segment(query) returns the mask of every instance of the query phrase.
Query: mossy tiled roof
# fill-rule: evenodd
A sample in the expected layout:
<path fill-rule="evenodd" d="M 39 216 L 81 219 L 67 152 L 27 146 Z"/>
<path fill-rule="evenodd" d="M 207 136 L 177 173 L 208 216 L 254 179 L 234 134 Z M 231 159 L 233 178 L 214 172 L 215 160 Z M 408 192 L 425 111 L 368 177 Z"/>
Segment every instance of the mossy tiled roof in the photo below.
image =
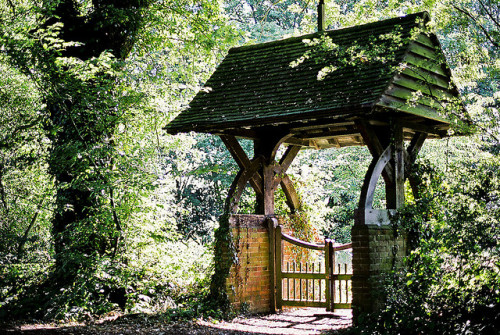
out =
<path fill-rule="evenodd" d="M 201 91 L 195 97 L 188 108 L 180 113 L 166 128 L 169 133 L 192 131 L 215 132 L 230 128 L 249 128 L 286 122 L 303 121 L 352 113 L 371 113 L 400 70 L 400 65 L 408 52 L 414 30 L 428 19 L 427 14 L 420 13 L 353 27 L 280 40 L 261 44 L 232 48 Z M 333 70 L 322 77 L 321 73 L 329 68 Z M 425 46 L 432 54 L 433 46 Z"/>

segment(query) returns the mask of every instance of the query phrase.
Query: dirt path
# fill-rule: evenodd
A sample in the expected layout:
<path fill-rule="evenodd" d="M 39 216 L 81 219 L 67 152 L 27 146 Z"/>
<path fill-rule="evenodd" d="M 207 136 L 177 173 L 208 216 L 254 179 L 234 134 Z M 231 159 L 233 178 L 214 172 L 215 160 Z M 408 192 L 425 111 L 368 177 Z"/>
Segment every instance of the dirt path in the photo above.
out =
<path fill-rule="evenodd" d="M 331 331 L 351 327 L 352 317 L 350 310 L 343 310 L 332 313 L 327 312 L 323 309 L 309 308 L 303 309 L 290 310 L 277 314 L 236 318 L 230 322 L 214 322 L 199 320 L 191 322 L 173 323 L 164 323 L 154 318 L 148 319 L 147 317 L 137 318 L 124 317 L 87 324 L 60 325 L 48 324 L 26 324 L 0 328 L 0 334 L 35 334 L 39 335 L 58 334 L 105 334 L 113 335 L 124 334 L 146 334 L 165 335 L 169 334 L 188 335 L 258 335 L 263 334 L 308 335 L 325 334 Z"/>

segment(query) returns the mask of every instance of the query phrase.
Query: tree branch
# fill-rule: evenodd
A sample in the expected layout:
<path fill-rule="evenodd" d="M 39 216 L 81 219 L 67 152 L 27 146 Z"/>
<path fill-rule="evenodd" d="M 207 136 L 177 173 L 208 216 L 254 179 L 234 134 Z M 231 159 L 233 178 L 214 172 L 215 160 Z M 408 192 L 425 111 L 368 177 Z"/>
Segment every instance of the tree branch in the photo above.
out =
<path fill-rule="evenodd" d="M 490 34 L 486 29 L 485 27 L 478 23 L 477 18 L 476 18 L 470 13 L 466 10 L 462 9 L 455 5 L 452 5 L 455 9 L 468 17 L 473 21 L 475 25 L 481 29 L 486 37 L 496 48 L 500 48 L 500 44 L 493 39 Z"/>

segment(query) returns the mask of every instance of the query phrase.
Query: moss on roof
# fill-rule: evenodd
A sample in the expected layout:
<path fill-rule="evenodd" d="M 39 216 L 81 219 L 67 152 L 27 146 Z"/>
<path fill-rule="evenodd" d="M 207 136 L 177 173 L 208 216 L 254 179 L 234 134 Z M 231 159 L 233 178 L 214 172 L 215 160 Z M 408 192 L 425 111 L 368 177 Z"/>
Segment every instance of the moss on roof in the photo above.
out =
<path fill-rule="evenodd" d="M 353 111 L 370 113 L 377 104 L 397 73 L 413 39 L 413 31 L 429 18 L 425 12 L 343 29 L 335 30 L 231 49 L 228 54 L 202 89 L 191 102 L 189 108 L 181 112 L 166 128 L 169 133 L 192 131 L 215 132 L 232 127 L 253 127 L 280 122 L 303 121 L 349 113 Z"/>

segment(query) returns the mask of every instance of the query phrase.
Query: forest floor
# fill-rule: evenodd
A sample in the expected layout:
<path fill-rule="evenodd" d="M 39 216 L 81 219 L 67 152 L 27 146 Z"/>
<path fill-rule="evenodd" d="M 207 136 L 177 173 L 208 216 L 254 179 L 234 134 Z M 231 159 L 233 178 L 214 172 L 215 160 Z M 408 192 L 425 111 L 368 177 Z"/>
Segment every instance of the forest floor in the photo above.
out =
<path fill-rule="evenodd" d="M 76 335 L 91 334 L 117 335 L 136 334 L 146 334 L 165 335 L 169 334 L 188 335 L 252 335 L 271 334 L 302 335 L 332 334 L 352 326 L 352 317 L 351 310 L 340 310 L 333 312 L 327 312 L 323 309 L 313 308 L 287 310 L 276 314 L 240 317 L 230 321 L 199 320 L 176 322 L 166 322 L 155 316 L 141 315 L 110 316 L 104 319 L 85 323 L 63 324 L 47 324 L 28 322 L 12 324 L 0 328 L 0 334 L 35 334 L 39 335 L 58 334 L 72 334 Z"/>

